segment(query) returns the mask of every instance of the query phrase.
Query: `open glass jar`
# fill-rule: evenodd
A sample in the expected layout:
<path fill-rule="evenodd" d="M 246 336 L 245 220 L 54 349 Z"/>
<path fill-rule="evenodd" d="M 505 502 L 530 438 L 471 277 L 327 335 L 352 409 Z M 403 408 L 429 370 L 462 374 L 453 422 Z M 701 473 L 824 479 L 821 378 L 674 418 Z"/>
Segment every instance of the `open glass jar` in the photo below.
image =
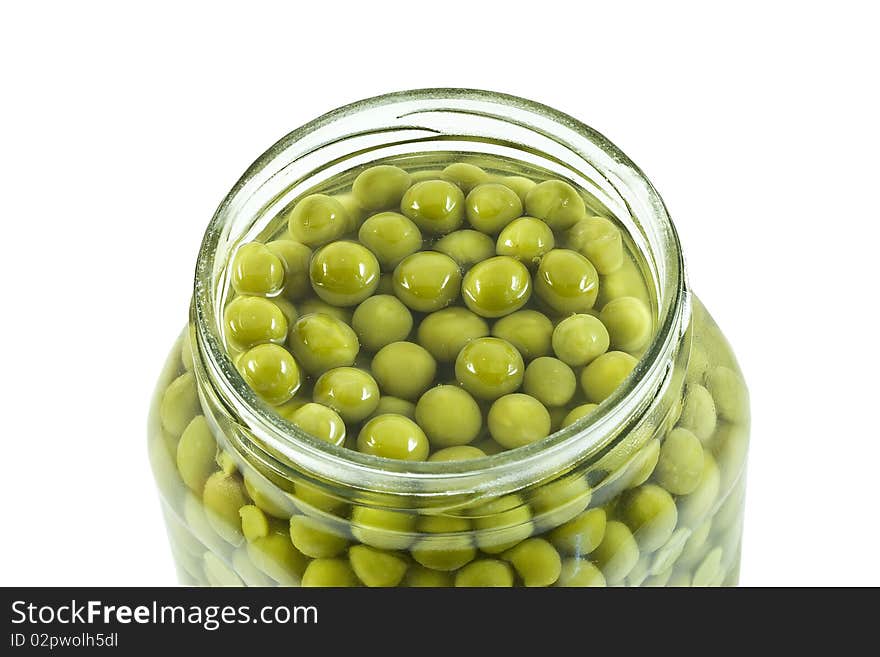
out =
<path fill-rule="evenodd" d="M 748 396 L 734 354 L 704 307 L 689 291 L 676 232 L 657 193 L 636 166 L 605 138 L 567 115 L 516 97 L 478 91 L 442 89 L 389 94 L 340 108 L 292 132 L 261 156 L 228 194 L 207 229 L 198 258 L 189 326 L 172 350 L 158 383 L 149 418 L 149 450 L 181 582 L 206 585 L 427 586 L 645 586 L 734 585 L 738 580 L 749 425 Z M 230 263 L 241 245 L 267 233 L 293 201 L 316 189 L 344 189 L 356 173 L 377 163 L 406 163 L 412 171 L 436 170 L 451 162 L 472 163 L 491 176 L 553 176 L 578 188 L 588 209 L 621 226 L 654 318 L 655 332 L 629 377 L 592 412 L 565 426 L 555 417 L 552 435 L 522 447 L 469 460 L 412 462 L 378 457 L 316 439 L 278 413 L 246 384 L 224 344 L 223 311 L 229 292 Z M 599 305 L 627 292 L 631 277 L 610 274 L 599 278 Z"/>

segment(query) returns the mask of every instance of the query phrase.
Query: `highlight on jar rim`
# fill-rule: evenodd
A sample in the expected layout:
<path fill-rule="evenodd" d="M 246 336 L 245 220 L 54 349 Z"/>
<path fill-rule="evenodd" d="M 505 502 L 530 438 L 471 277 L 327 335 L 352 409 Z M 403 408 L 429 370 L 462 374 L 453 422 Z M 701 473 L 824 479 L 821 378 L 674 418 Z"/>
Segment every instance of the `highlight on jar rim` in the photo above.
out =
<path fill-rule="evenodd" d="M 725 586 L 737 584 L 749 429 L 748 393 L 732 350 L 687 281 L 677 235 L 658 194 L 637 167 L 608 140 L 572 117 L 521 98 L 471 90 L 441 89 L 395 93 L 342 107 L 290 133 L 256 161 L 224 200 L 207 229 L 198 260 L 190 321 L 162 371 L 150 415 L 150 454 L 180 580 L 198 585 L 375 586 Z"/>

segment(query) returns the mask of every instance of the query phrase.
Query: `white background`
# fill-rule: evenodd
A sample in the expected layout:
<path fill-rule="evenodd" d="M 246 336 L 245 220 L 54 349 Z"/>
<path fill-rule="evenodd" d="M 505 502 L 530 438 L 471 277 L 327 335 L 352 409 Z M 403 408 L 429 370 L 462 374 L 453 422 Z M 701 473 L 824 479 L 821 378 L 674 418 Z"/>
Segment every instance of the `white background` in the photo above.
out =
<path fill-rule="evenodd" d="M 176 582 L 146 455 L 145 420 L 153 384 L 168 349 L 185 321 L 195 258 L 203 229 L 221 198 L 253 159 L 287 131 L 341 104 L 385 92 L 428 85 L 488 88 L 536 99 L 573 115 L 604 133 L 641 166 L 661 192 L 680 231 L 693 283 L 736 349 L 751 388 L 754 420 L 742 578 L 746 585 L 878 585 L 878 477 L 880 470 L 878 319 L 880 193 L 877 17 L 867 13 L 872 3 L 758 3 L 714 3 L 409 2 L 209 3 L 6 3 L 0 17 L 0 184 L 3 189 L 0 327 L 3 351 L 0 584 L 168 585 Z"/>

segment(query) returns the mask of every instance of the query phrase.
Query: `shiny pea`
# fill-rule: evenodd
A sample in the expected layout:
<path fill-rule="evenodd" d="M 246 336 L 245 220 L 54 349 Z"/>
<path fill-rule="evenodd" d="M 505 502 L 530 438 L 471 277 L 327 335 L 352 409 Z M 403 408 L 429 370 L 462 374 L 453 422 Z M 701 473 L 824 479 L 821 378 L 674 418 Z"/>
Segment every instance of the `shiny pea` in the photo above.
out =
<path fill-rule="evenodd" d="M 433 312 L 444 308 L 452 303 L 460 293 L 462 277 L 457 263 L 447 255 L 432 251 L 423 251 L 404 258 L 394 270 L 393 278 L 394 294 L 411 309 L 420 312 Z"/>
<path fill-rule="evenodd" d="M 313 248 L 333 241 L 340 238 L 347 232 L 351 225 L 351 220 L 348 212 L 344 206 L 338 199 L 322 194 L 312 194 L 301 199 L 292 209 L 288 215 L 288 229 L 290 234 L 296 241 Z"/>
<path fill-rule="evenodd" d="M 466 229 L 462 229 L 449 233 L 433 244 L 433 249 L 450 257 L 463 269 L 467 269 L 475 264 L 495 255 L 495 245 L 491 237 L 478 231 Z"/>
<path fill-rule="evenodd" d="M 250 295 L 271 296 L 280 291 L 284 283 L 285 271 L 282 261 L 264 244 L 259 242 L 249 242 L 239 247 L 233 259 L 231 277 L 232 285 L 236 292 L 243 295 Z"/>
<path fill-rule="evenodd" d="M 456 307 L 450 307 L 432 313 L 423 319 L 418 328 L 417 335 L 418 343 L 428 351 L 437 361 L 444 362 L 453 361 L 465 345 L 473 339 L 489 336 L 489 326 L 485 320 L 466 308 Z"/>
<path fill-rule="evenodd" d="M 414 222 L 421 230 L 434 234 L 447 234 L 460 226 L 464 218 L 465 199 L 461 189 L 453 183 L 442 180 L 428 180 L 415 184 L 406 191 L 401 201 L 400 209 L 402 213 Z"/>
<path fill-rule="evenodd" d="M 396 212 L 384 212 L 369 217 L 361 226 L 358 233 L 358 240 L 371 250 L 385 271 L 391 271 L 406 257 L 418 251 L 422 245 L 422 236 L 420 230 L 410 219 Z"/>
<path fill-rule="evenodd" d="M 404 194 L 411 184 L 411 175 L 399 167 L 388 165 L 377 165 L 369 168 L 360 173 L 355 179 L 352 185 L 352 192 L 363 207 L 369 210 L 379 210 L 398 206 Z"/>
<path fill-rule="evenodd" d="M 582 313 L 593 308 L 597 298 L 599 287 L 598 274 L 590 261 L 577 252 L 564 249 L 553 249 L 542 258 L 535 277 L 535 294 L 557 313 Z"/>
<path fill-rule="evenodd" d="M 474 265 L 466 274 L 461 287 L 463 300 L 470 310 L 483 317 L 495 318 L 507 315 L 520 309 L 530 299 L 532 288 L 531 277 L 523 264 L 513 258 L 506 256 L 497 256 Z"/>

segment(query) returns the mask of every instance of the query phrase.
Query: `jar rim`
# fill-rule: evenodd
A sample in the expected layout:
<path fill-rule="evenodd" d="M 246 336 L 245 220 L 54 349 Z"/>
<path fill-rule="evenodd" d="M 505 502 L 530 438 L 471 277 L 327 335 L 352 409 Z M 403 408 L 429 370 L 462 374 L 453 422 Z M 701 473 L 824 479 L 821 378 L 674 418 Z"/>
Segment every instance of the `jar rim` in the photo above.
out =
<path fill-rule="evenodd" d="M 335 109 L 290 132 L 256 159 L 221 202 L 206 230 L 197 259 L 191 317 L 194 325 L 199 377 L 259 442 L 272 449 L 256 448 L 262 458 L 278 460 L 277 452 L 284 456 L 278 467 L 291 466 L 323 481 L 370 492 L 441 494 L 514 491 L 569 469 L 587 454 L 608 449 L 611 440 L 639 418 L 668 384 L 674 354 L 688 324 L 690 300 L 679 240 L 662 200 L 641 170 L 607 138 L 573 117 L 539 103 L 503 93 L 471 89 L 437 88 L 395 92 L 369 98 Z M 444 462 L 409 462 L 368 455 L 313 438 L 275 412 L 248 387 L 225 350 L 217 322 L 223 311 L 217 305 L 218 251 L 231 219 L 263 185 L 271 185 L 276 174 L 297 158 L 329 144 L 328 133 L 360 119 L 379 109 L 397 119 L 401 128 L 421 113 L 458 113 L 490 116 L 544 135 L 576 154 L 602 175 L 623 198 L 635 221 L 653 227 L 664 272 L 658 286 L 657 332 L 629 378 L 593 413 L 531 445 L 471 460 Z M 457 137 L 454 129 L 442 134 Z"/>

